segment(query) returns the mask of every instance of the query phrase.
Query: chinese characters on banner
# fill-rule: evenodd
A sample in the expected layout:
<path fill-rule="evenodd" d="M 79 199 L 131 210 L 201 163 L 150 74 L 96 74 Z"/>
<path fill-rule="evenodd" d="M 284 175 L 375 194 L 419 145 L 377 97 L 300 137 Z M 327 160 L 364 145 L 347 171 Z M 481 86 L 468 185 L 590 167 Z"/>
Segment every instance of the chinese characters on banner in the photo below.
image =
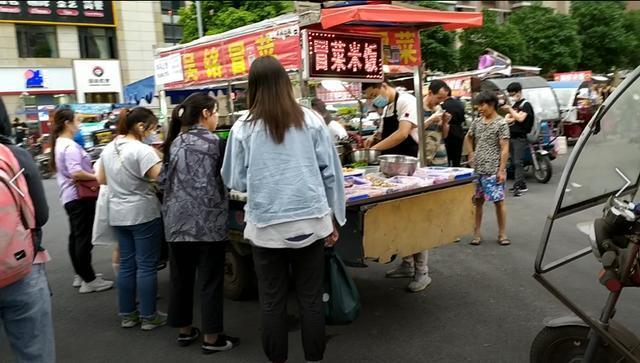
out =
<path fill-rule="evenodd" d="M 417 31 L 409 29 L 397 29 L 382 32 L 376 31 L 369 31 L 364 29 L 359 31 L 370 34 L 378 35 L 382 37 L 384 64 L 391 66 L 420 66 L 422 61 L 421 56 L 420 39 Z"/>
<path fill-rule="evenodd" d="M 591 81 L 592 73 L 592 71 L 577 71 L 579 72 L 556 73 L 554 73 L 554 81 Z"/>
<path fill-rule="evenodd" d="M 60 0 L 56 1 L 0 1 L 0 22 L 38 23 L 43 22 L 58 24 L 75 24 L 90 25 L 115 26 L 115 18 L 113 12 L 113 5 L 112 1 L 99 0 L 100 1 L 66 0 Z"/>
<path fill-rule="evenodd" d="M 251 63 L 260 56 L 275 56 L 287 70 L 299 69 L 300 63 L 299 31 L 297 25 L 285 25 L 258 33 L 221 40 L 186 48 L 181 50 L 166 52 L 159 56 L 164 57 L 179 54 L 182 59 L 183 80 L 166 84 L 165 89 L 178 89 L 191 86 L 204 85 L 247 76 Z"/>
<path fill-rule="evenodd" d="M 340 79 L 370 82 L 382 81 L 383 77 L 382 60 L 382 48 L 380 36 L 361 34 L 340 33 L 312 30 L 306 30 L 303 35 L 305 48 L 304 52 L 308 58 L 305 62 L 305 79 Z"/>

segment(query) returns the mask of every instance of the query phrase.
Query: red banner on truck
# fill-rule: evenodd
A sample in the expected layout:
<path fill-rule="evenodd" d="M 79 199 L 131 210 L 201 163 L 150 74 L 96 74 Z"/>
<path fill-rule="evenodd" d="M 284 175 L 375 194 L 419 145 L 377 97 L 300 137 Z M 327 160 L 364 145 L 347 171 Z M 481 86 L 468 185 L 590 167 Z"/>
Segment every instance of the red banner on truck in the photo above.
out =
<path fill-rule="evenodd" d="M 181 81 L 165 84 L 164 88 L 168 90 L 211 84 L 232 79 L 246 77 L 249 71 L 250 66 L 257 57 L 269 55 L 276 57 L 287 70 L 298 70 L 301 64 L 300 55 L 300 33 L 297 25 L 285 25 L 261 32 L 224 39 L 193 46 L 188 48 L 162 53 L 161 58 L 176 54 L 181 54 L 183 76 Z"/>

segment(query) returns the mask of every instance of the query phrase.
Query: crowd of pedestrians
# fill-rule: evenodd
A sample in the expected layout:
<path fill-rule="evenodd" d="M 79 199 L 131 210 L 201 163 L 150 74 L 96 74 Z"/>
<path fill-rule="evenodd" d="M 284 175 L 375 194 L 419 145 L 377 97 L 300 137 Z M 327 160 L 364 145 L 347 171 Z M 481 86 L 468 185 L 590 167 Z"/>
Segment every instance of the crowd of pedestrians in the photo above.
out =
<path fill-rule="evenodd" d="M 342 167 L 325 116 L 298 105 L 294 97 L 291 82 L 284 68 L 274 57 L 260 57 L 253 62 L 249 74 L 247 95 L 249 112 L 234 124 L 226 142 L 214 134 L 218 121 L 218 104 L 213 97 L 195 92 L 174 109 L 162 149 L 150 146 L 160 128 L 154 112 L 142 107 L 121 112 L 117 124 L 117 137 L 105 147 L 95 167 L 82 147 L 73 141 L 79 130 L 79 122 L 71 109 L 58 109 L 52 116 L 52 168 L 56 171 L 60 200 L 69 218 L 69 254 L 75 274 L 72 285 L 82 293 L 99 292 L 118 287 L 118 312 L 121 328 L 139 327 L 146 331 L 169 325 L 177 329 L 177 343 L 184 347 L 200 341 L 203 354 L 232 350 L 241 341 L 225 332 L 223 294 L 225 252 L 228 242 L 229 189 L 248 193 L 244 237 L 252 244 L 262 315 L 262 346 L 270 362 L 288 361 L 287 298 L 290 284 L 295 285 L 301 320 L 303 346 L 307 362 L 322 361 L 326 345 L 323 296 L 325 247 L 333 247 L 346 220 Z M 34 224 L 25 230 L 34 237 L 34 267 L 22 280 L 0 288 L 0 313 L 17 361 L 55 361 L 50 294 L 43 267 L 49 256 L 41 244 L 41 228 L 48 220 L 48 209 L 38 170 L 28 152 L 14 145 L 9 138 L 12 127 L 3 106 L 0 110 L 0 143 L 10 150 L 22 170 L 15 178 L 24 178 L 34 215 Z M 365 93 L 375 107 L 383 109 L 383 128 L 365 143 L 372 148 L 393 154 L 418 155 L 417 125 L 420 118 L 427 132 L 426 147 L 430 166 L 460 165 L 464 111 L 444 82 L 433 81 L 424 100 L 424 115 L 415 115 L 415 97 L 398 91 L 387 82 L 366 88 Z M 508 88 L 514 104 L 506 109 L 507 117 L 498 116 L 498 97 L 483 91 L 474 102 L 482 117 L 474 121 L 464 140 L 469 150 L 469 161 L 479 175 L 476 193 L 476 228 L 472 244 L 480 244 L 483 202 L 494 202 L 498 214 L 499 244 L 508 245 L 504 200 L 509 142 L 516 164 L 516 193 L 523 193 L 525 187 L 517 157 L 533 115 L 516 83 Z M 117 285 L 95 272 L 91 260 L 93 228 L 97 194 L 87 196 L 85 190 L 99 184 L 106 191 L 108 219 L 117 239 L 114 263 Z M 408 290 L 421 291 L 430 285 L 427 250 L 404 258 L 400 266 L 387 272 L 387 277 L 412 277 Z M 157 272 L 164 241 L 169 245 L 171 289 L 167 314 L 157 310 Z M 202 308 L 199 328 L 193 321 L 194 290 Z M 30 309 L 25 319 L 20 309 Z"/>

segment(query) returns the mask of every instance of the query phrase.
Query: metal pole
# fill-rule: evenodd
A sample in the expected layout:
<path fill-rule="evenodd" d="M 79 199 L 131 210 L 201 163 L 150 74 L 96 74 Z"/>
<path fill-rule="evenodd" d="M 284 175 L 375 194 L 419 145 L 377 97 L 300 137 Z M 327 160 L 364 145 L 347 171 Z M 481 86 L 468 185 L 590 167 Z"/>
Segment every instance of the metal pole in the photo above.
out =
<path fill-rule="evenodd" d="M 418 156 L 421 166 L 426 166 L 425 149 L 425 144 L 424 142 L 425 138 L 424 121 L 423 117 L 424 113 L 423 109 L 422 80 L 422 66 L 415 66 L 414 69 L 414 92 L 416 99 L 418 126 L 419 146 L 419 154 Z"/>
<path fill-rule="evenodd" d="M 233 89 L 232 86 L 231 81 L 228 81 L 228 85 L 227 83 L 228 89 L 227 99 L 228 101 L 228 111 L 230 123 L 230 126 L 234 124 L 236 120 L 235 119 L 234 110 L 235 108 L 234 101 L 232 98 Z"/>
<path fill-rule="evenodd" d="M 171 29 L 172 44 L 174 45 L 176 44 L 175 39 L 175 30 L 174 23 L 173 10 L 169 10 L 170 21 Z"/>
<path fill-rule="evenodd" d="M 166 92 L 163 88 L 158 92 L 160 113 L 163 124 L 163 129 L 164 131 L 168 130 L 167 122 L 168 116 L 168 106 L 166 100 Z"/>
<path fill-rule="evenodd" d="M 198 36 L 200 38 L 202 38 L 204 34 L 203 27 L 202 14 L 200 1 L 195 1 L 196 13 L 197 20 Z"/>

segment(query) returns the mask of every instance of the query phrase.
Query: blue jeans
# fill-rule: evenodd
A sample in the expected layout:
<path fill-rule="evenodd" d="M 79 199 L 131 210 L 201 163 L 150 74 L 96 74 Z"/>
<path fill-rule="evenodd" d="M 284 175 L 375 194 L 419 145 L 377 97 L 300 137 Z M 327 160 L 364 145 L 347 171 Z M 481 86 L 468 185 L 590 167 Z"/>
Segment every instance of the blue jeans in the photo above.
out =
<path fill-rule="evenodd" d="M 120 268 L 118 276 L 118 289 L 119 311 L 121 315 L 131 314 L 137 311 L 136 304 L 136 290 L 140 303 L 140 316 L 145 317 L 152 317 L 156 312 L 157 278 L 157 267 L 160 255 L 162 236 L 162 220 L 159 218 L 146 223 L 129 226 L 115 226 L 120 252 Z"/>
<path fill-rule="evenodd" d="M 55 362 L 55 352 L 50 291 L 46 277 L 44 264 L 33 265 L 31 273 L 21 280 L 0 289 L 0 323 L 4 323 L 4 328 L 14 355 L 16 362 Z"/>

